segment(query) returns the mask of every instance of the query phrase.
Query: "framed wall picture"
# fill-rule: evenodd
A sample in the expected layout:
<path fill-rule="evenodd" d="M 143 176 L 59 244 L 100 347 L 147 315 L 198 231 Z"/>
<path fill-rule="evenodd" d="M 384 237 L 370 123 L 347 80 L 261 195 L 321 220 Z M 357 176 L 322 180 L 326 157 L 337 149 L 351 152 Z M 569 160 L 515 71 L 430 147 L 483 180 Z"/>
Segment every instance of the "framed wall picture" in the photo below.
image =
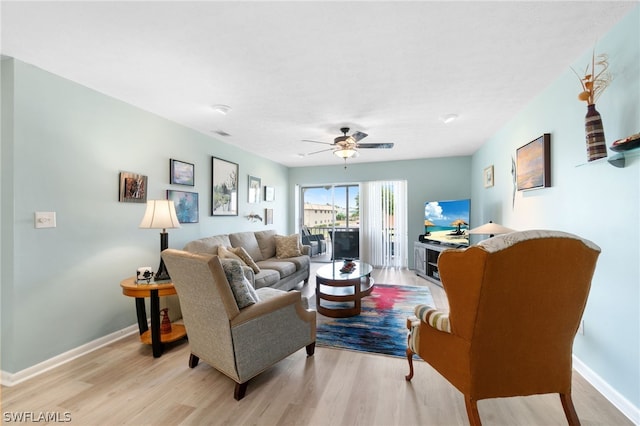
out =
<path fill-rule="evenodd" d="M 248 175 L 248 203 L 256 203 L 260 202 L 261 188 L 261 179 L 253 176 Z"/>
<path fill-rule="evenodd" d="M 177 218 L 180 223 L 199 223 L 199 200 L 198 193 L 173 190 L 167 190 L 167 199 L 173 201 L 175 206 Z"/>
<path fill-rule="evenodd" d="M 517 149 L 516 154 L 516 183 L 518 191 L 522 191 L 542 188 L 551 186 L 550 175 L 550 134 L 543 134 L 542 136 Z"/>
<path fill-rule="evenodd" d="M 275 189 L 274 187 L 266 186 L 264 188 L 264 200 L 268 202 L 271 202 L 275 200 Z"/>
<path fill-rule="evenodd" d="M 211 214 L 214 216 L 238 216 L 238 176 L 239 168 L 237 163 L 230 162 L 216 157 L 212 157 L 212 183 Z"/>
<path fill-rule="evenodd" d="M 483 176 L 484 187 L 486 188 L 494 186 L 494 169 L 493 165 L 490 166 L 484 169 Z"/>
<path fill-rule="evenodd" d="M 174 184 L 192 186 L 194 186 L 194 165 L 190 163 L 185 162 L 173 159 L 170 159 L 170 183 Z"/>
<path fill-rule="evenodd" d="M 265 224 L 268 225 L 273 224 L 273 209 L 265 209 Z"/>
<path fill-rule="evenodd" d="M 129 172 L 121 172 L 119 180 L 119 202 L 140 203 L 146 203 L 147 199 L 147 176 Z"/>

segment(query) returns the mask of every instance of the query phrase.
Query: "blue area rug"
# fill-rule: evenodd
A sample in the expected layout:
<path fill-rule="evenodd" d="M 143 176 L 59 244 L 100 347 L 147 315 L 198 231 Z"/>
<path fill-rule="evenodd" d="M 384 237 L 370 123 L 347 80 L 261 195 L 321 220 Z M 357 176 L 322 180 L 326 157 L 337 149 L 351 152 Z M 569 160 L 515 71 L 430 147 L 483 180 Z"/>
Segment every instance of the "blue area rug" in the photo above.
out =
<path fill-rule="evenodd" d="M 406 356 L 406 341 L 407 335 L 406 318 L 414 314 L 414 307 L 419 304 L 428 304 L 433 305 L 433 300 L 427 287 L 402 286 L 379 284 L 375 284 L 372 294 L 362 299 L 362 310 L 360 315 L 347 318 L 329 318 L 318 314 L 316 342 L 318 346 L 330 347 L 402 357 Z"/>

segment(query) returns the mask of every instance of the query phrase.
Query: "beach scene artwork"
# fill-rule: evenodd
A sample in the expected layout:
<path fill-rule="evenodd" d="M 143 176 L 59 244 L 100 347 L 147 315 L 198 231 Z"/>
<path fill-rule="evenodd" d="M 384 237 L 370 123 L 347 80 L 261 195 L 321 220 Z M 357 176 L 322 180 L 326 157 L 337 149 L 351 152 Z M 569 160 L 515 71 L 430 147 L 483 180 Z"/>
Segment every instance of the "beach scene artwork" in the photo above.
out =
<path fill-rule="evenodd" d="M 425 232 L 425 239 L 430 242 L 434 242 L 455 245 L 469 245 L 469 233 L 470 203 L 469 199 L 461 200 L 433 201 L 425 203 L 425 220 L 424 224 Z"/>

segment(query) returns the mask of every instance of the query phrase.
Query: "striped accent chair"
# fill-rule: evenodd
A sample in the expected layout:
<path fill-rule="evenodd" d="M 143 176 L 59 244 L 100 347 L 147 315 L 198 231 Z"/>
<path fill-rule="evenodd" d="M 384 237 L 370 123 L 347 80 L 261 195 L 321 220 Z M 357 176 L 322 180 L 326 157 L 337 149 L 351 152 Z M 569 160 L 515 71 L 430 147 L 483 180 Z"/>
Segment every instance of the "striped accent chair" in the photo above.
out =
<path fill-rule="evenodd" d="M 443 311 L 424 305 L 415 307 L 415 315 L 407 319 L 408 335 L 407 356 L 409 367 L 408 381 L 414 377 L 413 356 L 417 355 L 433 367 L 464 395 L 470 425 L 481 425 L 477 402 L 483 399 L 553 393 L 558 393 L 569 425 L 580 424 L 571 397 L 572 347 L 586 303 L 600 248 L 592 242 L 564 232 L 533 230 L 500 235 L 465 249 L 443 250 L 438 260 L 439 273 L 449 304 L 449 311 Z"/>

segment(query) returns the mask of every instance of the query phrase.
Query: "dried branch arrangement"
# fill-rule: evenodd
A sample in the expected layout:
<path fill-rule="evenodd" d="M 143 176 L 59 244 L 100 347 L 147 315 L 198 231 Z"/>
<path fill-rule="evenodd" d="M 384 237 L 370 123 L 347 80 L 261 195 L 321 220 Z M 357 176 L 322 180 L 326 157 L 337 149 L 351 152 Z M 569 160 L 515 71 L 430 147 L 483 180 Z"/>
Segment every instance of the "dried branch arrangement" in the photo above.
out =
<path fill-rule="evenodd" d="M 608 70 L 609 64 L 608 62 L 608 54 L 600 54 L 596 56 L 594 48 L 591 64 L 587 65 L 584 72 L 584 77 L 582 77 L 572 68 L 571 68 L 578 78 L 582 86 L 583 91 L 578 95 L 578 99 L 585 102 L 589 105 L 595 104 L 595 103 L 604 90 L 608 87 L 612 80 L 612 76 Z"/>

